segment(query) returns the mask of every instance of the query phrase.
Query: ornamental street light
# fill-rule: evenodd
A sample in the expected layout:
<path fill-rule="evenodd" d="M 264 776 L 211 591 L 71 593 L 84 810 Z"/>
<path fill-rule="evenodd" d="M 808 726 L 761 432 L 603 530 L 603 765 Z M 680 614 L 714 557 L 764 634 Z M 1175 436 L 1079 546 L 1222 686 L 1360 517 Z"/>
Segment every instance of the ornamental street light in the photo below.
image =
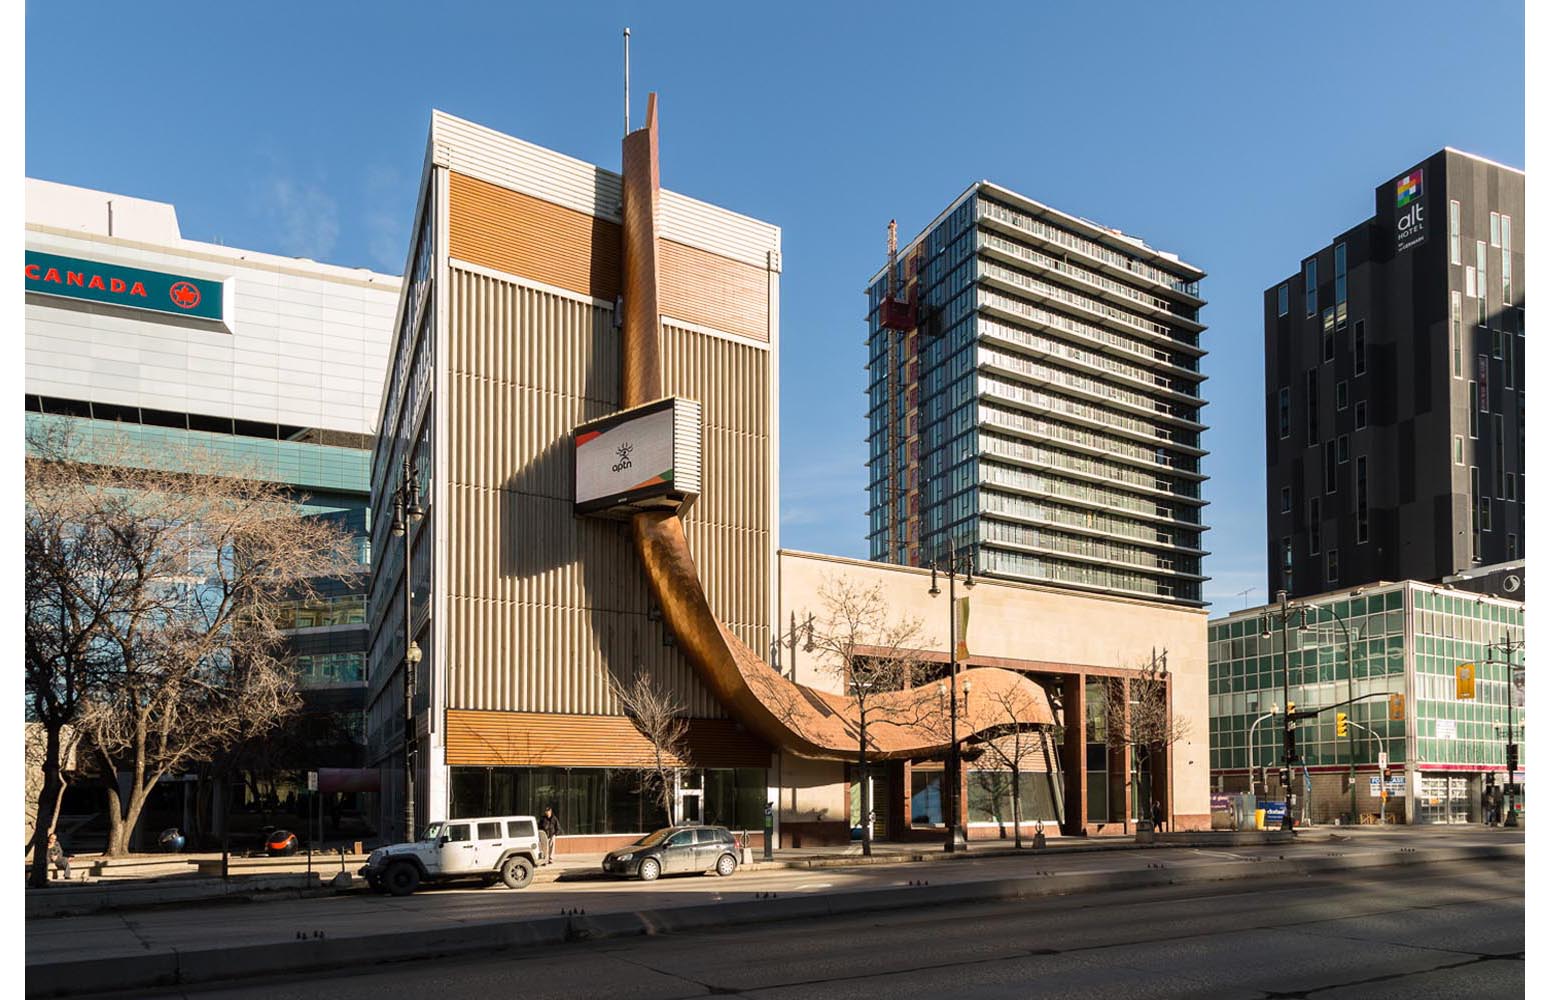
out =
<path fill-rule="evenodd" d="M 415 840 L 414 762 L 414 714 L 415 674 L 424 654 L 413 637 L 413 599 L 411 566 L 412 534 L 409 528 L 422 520 L 425 514 L 420 501 L 418 477 L 412 473 L 407 456 L 402 463 L 400 482 L 394 489 L 391 534 L 404 540 L 402 573 L 404 597 L 404 629 L 405 645 L 403 668 L 404 705 L 403 710 L 404 808 L 405 841 Z"/>
<path fill-rule="evenodd" d="M 1306 608 L 1314 614 L 1315 618 L 1320 611 L 1326 611 L 1334 617 L 1344 636 L 1346 669 L 1348 682 L 1348 701 L 1355 702 L 1354 684 L 1353 635 L 1343 616 L 1330 605 L 1310 605 Z M 1347 726 L 1349 769 L 1348 779 L 1350 787 L 1350 814 L 1352 823 L 1357 822 L 1356 759 L 1356 748 L 1354 731 Z M 1299 631 L 1306 632 L 1311 628 L 1305 612 Z"/>
<path fill-rule="evenodd" d="M 1292 770 L 1297 760 L 1296 739 L 1296 721 L 1289 686 L 1289 623 L 1293 614 L 1305 615 L 1306 606 L 1289 604 L 1286 590 L 1280 590 L 1277 596 L 1278 609 L 1263 615 L 1261 637 L 1270 638 L 1272 622 L 1279 621 L 1282 642 L 1281 656 L 1283 680 L 1283 703 L 1286 707 L 1283 747 L 1282 787 L 1286 798 L 1286 806 L 1282 814 L 1281 829 L 1290 831 L 1293 827 L 1293 816 L 1297 798 L 1291 782 Z"/>
<path fill-rule="evenodd" d="M 958 717 L 957 605 L 956 586 L 958 575 L 962 572 L 965 589 L 972 589 L 975 583 L 972 573 L 972 560 L 969 553 L 960 558 L 950 541 L 948 558 L 943 569 L 948 581 L 949 639 L 949 690 L 948 694 L 951 741 L 949 749 L 946 779 L 949 808 L 947 815 L 944 851 L 949 853 L 967 849 L 967 839 L 960 821 L 960 750 L 957 721 Z M 928 593 L 934 598 L 941 593 L 938 583 L 939 566 L 934 559 L 931 564 L 931 585 Z"/>
<path fill-rule="evenodd" d="M 1505 665 L 1508 672 L 1507 694 L 1508 714 L 1507 740 L 1505 754 L 1508 777 L 1506 793 L 1506 815 L 1502 821 L 1504 827 L 1515 828 L 1519 825 L 1514 802 L 1515 776 L 1518 764 L 1518 745 L 1516 741 L 1515 703 L 1512 692 L 1516 686 L 1514 674 L 1526 667 L 1513 663 L 1513 656 L 1526 648 L 1526 639 L 1514 640 L 1505 633 L 1500 641 L 1486 644 L 1489 650 L 1487 663 Z M 1499 650 L 1501 658 L 1496 658 Z"/>

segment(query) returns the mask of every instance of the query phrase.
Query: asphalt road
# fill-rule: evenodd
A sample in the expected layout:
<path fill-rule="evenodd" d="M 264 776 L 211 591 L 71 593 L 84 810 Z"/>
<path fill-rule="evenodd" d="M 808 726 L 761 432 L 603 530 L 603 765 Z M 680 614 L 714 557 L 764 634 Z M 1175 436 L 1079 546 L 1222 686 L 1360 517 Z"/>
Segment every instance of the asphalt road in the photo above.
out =
<path fill-rule="evenodd" d="M 191 940 L 209 948 L 282 942 L 319 932 L 331 940 L 391 930 L 444 929 L 489 921 L 555 915 L 568 908 L 582 908 L 593 914 L 754 899 L 760 893 L 776 892 L 782 897 L 901 887 L 916 878 L 938 883 L 994 882 L 1048 869 L 1057 883 L 1062 876 L 1146 868 L 1160 863 L 1178 869 L 1261 856 L 1318 856 L 1333 850 L 1348 855 L 1392 851 L 1400 841 L 1389 835 L 1354 836 L 1337 842 L 1322 834 L 1292 845 L 1208 849 L 1187 848 L 995 858 L 973 857 L 933 864 L 881 866 L 807 871 L 785 869 L 745 872 L 723 879 L 710 876 L 669 877 L 652 884 L 616 881 L 546 884 L 515 892 L 502 887 L 435 889 L 401 898 L 360 894 L 332 898 L 267 902 L 242 906 L 197 906 L 27 921 L 26 948 L 28 962 L 140 956 L 150 951 L 185 948 Z M 1443 834 L 1406 834 L 1402 843 L 1419 847 L 1504 842 L 1504 832 L 1460 829 Z"/>
<path fill-rule="evenodd" d="M 207 991 L 163 991 L 145 995 L 264 1000 L 322 997 L 335 1000 L 389 996 L 469 995 L 648 1000 L 716 995 L 759 998 L 972 997 L 1216 997 L 1419 998 L 1525 994 L 1523 863 L 1514 861 L 1377 869 L 1342 875 L 1186 886 L 907 911 L 563 946 L 546 952 L 514 952 L 483 959 L 444 960 L 302 978 L 276 979 Z"/>

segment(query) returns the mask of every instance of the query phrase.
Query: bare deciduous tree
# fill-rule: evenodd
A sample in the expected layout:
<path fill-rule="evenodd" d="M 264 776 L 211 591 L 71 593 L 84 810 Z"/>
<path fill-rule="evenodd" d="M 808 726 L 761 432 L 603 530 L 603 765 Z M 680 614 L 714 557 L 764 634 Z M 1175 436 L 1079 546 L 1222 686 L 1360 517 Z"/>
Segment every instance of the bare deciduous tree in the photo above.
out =
<path fill-rule="evenodd" d="M 342 573 L 350 567 L 345 533 L 321 519 L 308 517 L 282 486 L 240 474 L 212 457 L 166 450 L 154 453 L 93 439 L 89 453 L 70 442 L 39 448 L 27 459 L 28 498 L 47 496 L 65 510 L 67 546 L 56 548 L 47 568 L 59 593 L 96 595 L 86 642 L 94 677 L 78 694 L 77 721 L 84 751 L 91 754 L 109 785 L 109 855 L 122 855 L 150 791 L 161 777 L 211 757 L 242 737 L 269 730 L 298 708 L 295 673 L 286 656 L 281 630 L 289 606 L 314 596 L 313 580 Z M 128 774 L 127 795 L 121 796 L 115 777 Z"/>
<path fill-rule="evenodd" d="M 624 683 L 610 676 L 610 688 L 626 714 L 648 743 L 645 758 L 630 767 L 638 778 L 638 788 L 641 794 L 655 798 L 662 806 L 672 825 L 679 823 L 675 792 L 678 772 L 689 759 L 687 740 L 688 726 L 682 705 L 667 692 L 658 688 L 647 673 L 643 671 L 636 674 L 631 682 Z"/>
<path fill-rule="evenodd" d="M 1020 849 L 1023 845 L 1022 829 L 1021 772 L 1032 759 L 1039 755 L 1049 756 L 1049 727 L 1029 727 L 1020 722 L 1034 713 L 1037 704 L 1033 692 L 1021 685 L 998 688 L 993 688 L 981 697 L 987 698 L 998 724 L 997 734 L 979 744 L 981 760 L 994 766 L 994 770 L 977 771 L 978 779 L 992 796 L 992 801 L 999 803 L 1004 789 L 1001 785 L 1009 778 L 1012 807 L 1015 846 Z"/>
<path fill-rule="evenodd" d="M 1137 665 L 1129 679 L 1130 696 L 1127 703 L 1124 697 L 1124 683 L 1118 678 L 1109 681 L 1109 702 L 1106 721 L 1107 743 L 1111 750 L 1121 752 L 1129 749 L 1137 762 L 1146 761 L 1154 778 L 1157 774 L 1156 762 L 1166 761 L 1173 746 L 1188 737 L 1192 730 L 1189 719 L 1176 716 L 1171 710 L 1167 676 L 1167 650 L 1163 649 Z M 1151 792 L 1154 797 L 1163 794 L 1154 787 Z"/>
<path fill-rule="evenodd" d="M 812 627 L 811 642 L 824 669 L 838 680 L 845 696 L 855 708 L 857 724 L 854 734 L 862 797 L 861 816 L 863 854 L 871 855 L 873 834 L 869 755 L 875 743 L 868 729 L 875 724 L 919 724 L 923 714 L 929 710 L 924 692 L 912 699 L 883 698 L 891 692 L 913 689 L 922 660 L 920 651 L 926 644 L 920 619 L 893 618 L 879 583 L 867 589 L 844 577 L 826 579 L 818 591 L 820 609 Z"/>

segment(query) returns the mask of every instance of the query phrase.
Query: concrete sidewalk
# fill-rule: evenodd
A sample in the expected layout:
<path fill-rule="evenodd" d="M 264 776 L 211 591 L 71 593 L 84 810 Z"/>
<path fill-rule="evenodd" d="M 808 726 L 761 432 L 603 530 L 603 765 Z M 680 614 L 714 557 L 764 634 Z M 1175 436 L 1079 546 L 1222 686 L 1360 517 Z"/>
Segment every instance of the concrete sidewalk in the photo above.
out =
<path fill-rule="evenodd" d="M 932 865 L 929 870 L 885 866 L 833 869 L 814 881 L 800 870 L 769 871 L 730 878 L 671 879 L 645 886 L 638 883 L 538 886 L 525 891 L 489 890 L 428 892 L 401 899 L 363 895 L 277 903 L 244 911 L 240 925 L 203 906 L 127 917 L 112 915 L 27 923 L 27 994 L 54 995 L 180 984 L 500 950 L 594 939 L 896 908 L 1221 880 L 1423 863 L 1480 862 L 1523 856 L 1522 840 L 1477 837 L 1412 845 L 1386 838 L 1229 849 L 1171 848 L 1140 851 L 965 859 L 961 865 Z"/>
<path fill-rule="evenodd" d="M 94 862 L 94 867 L 108 867 L 115 874 L 91 876 L 27 891 L 25 912 L 28 919 L 77 915 L 238 898 L 261 901 L 366 890 L 363 881 L 354 876 L 366 862 L 366 855 L 344 855 L 342 870 L 352 879 L 345 887 L 333 887 L 332 880 L 342 869 L 339 854 L 315 855 L 309 868 L 306 856 L 230 858 L 227 879 L 221 879 L 219 854 L 187 854 L 169 857 L 153 855 Z M 816 870 L 874 865 L 925 864 L 1000 857 L 1043 856 L 1188 845 L 1219 846 L 1292 842 L 1295 836 L 1278 832 L 1239 834 L 1217 831 L 1158 835 L 1150 843 L 1134 837 L 1051 838 L 1044 849 L 1016 848 L 1010 840 L 976 841 L 970 851 L 948 854 L 939 845 L 916 842 L 874 842 L 872 856 L 864 856 L 859 842 L 847 848 L 793 848 L 776 851 L 770 861 L 754 850 L 752 862 L 741 866 L 743 872 L 796 869 Z M 603 881 L 612 878 L 602 871 L 603 854 L 566 854 L 536 869 L 534 883 Z"/>

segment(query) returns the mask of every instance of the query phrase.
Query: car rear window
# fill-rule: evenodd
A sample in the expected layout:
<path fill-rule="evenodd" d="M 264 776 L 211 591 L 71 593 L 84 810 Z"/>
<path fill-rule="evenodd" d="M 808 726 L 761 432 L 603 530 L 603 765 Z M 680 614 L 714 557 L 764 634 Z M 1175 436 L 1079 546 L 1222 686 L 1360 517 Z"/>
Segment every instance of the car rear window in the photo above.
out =
<path fill-rule="evenodd" d="M 446 829 L 446 836 L 450 842 L 462 842 L 471 840 L 471 829 L 469 824 L 455 824 L 449 825 Z"/>
<path fill-rule="evenodd" d="M 501 838 L 501 826 L 499 822 L 482 822 L 478 824 L 478 839 L 483 840 L 496 840 Z"/>
<path fill-rule="evenodd" d="M 508 836 L 515 838 L 531 838 L 536 837 L 536 829 L 532 820 L 512 820 L 507 822 Z"/>

